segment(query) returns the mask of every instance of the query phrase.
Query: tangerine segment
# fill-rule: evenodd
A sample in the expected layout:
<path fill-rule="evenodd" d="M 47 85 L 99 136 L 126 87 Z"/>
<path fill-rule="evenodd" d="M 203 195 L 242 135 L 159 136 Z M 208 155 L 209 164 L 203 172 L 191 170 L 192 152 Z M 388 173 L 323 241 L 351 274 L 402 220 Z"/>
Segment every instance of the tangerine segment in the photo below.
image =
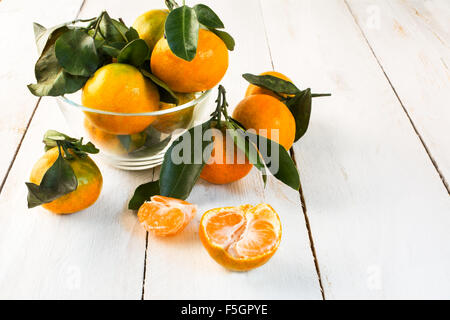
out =
<path fill-rule="evenodd" d="M 235 207 L 229 207 L 214 209 L 210 210 L 204 214 L 201 220 L 199 233 L 202 243 L 212 258 L 217 262 L 226 268 L 236 271 L 246 271 L 260 266 L 267 262 L 277 250 L 281 240 L 281 223 L 277 214 L 271 206 L 267 204 L 260 204 L 256 206 L 246 205 Z"/>
<path fill-rule="evenodd" d="M 183 230 L 195 216 L 197 209 L 196 205 L 191 204 L 185 201 L 173 198 L 161 196 L 153 196 L 150 201 L 144 203 L 140 208 L 137 215 L 140 222 L 148 232 L 150 231 L 159 236 L 168 236 L 177 234 Z"/>

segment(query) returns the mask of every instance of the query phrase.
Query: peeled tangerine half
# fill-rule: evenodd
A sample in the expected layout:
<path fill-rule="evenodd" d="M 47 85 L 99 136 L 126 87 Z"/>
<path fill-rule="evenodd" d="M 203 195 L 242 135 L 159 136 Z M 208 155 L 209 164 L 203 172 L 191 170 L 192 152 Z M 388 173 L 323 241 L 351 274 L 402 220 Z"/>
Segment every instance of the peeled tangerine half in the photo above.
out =
<path fill-rule="evenodd" d="M 267 204 L 261 204 L 254 206 L 248 205 L 244 205 L 237 207 L 228 207 L 213 209 L 206 212 L 201 219 L 199 232 L 200 238 L 204 246 L 212 258 L 221 265 L 228 269 L 236 271 L 247 271 L 258 267 L 264 264 L 271 258 L 278 248 L 281 240 L 282 230 L 280 219 L 277 214 L 271 206 Z"/>
<path fill-rule="evenodd" d="M 197 209 L 196 205 L 191 204 L 185 201 L 173 198 L 161 196 L 153 196 L 150 201 L 145 202 L 140 208 L 137 215 L 140 222 L 148 232 L 152 232 L 156 235 L 161 236 L 169 236 L 177 234 L 183 230 L 195 216 Z"/>

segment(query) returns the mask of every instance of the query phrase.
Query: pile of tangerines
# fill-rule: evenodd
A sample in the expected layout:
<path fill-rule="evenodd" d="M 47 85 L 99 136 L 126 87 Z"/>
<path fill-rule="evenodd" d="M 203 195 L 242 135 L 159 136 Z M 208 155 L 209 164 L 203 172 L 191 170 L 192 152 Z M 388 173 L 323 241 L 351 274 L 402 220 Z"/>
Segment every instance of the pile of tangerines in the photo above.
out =
<path fill-rule="evenodd" d="M 138 17 L 131 28 L 127 28 L 121 20 L 113 20 L 104 12 L 99 18 L 88 20 L 89 26 L 81 30 L 66 29 L 41 30 L 40 36 L 47 40 L 36 65 L 37 84 L 28 86 L 32 93 L 38 95 L 60 95 L 82 89 L 82 105 L 93 109 L 125 113 L 151 112 L 176 106 L 194 99 L 196 93 L 214 88 L 222 79 L 228 69 L 228 50 L 234 49 L 234 40 L 222 30 L 223 24 L 215 13 L 206 5 L 179 6 L 172 0 L 167 2 L 170 10 L 151 10 Z M 89 207 L 97 200 L 102 188 L 102 177 L 99 169 L 88 155 L 100 151 L 91 143 L 84 144 L 82 139 L 75 139 L 55 131 L 48 131 L 44 138 L 47 153 L 34 165 L 28 185 L 28 207 L 41 206 L 57 214 L 73 213 Z M 281 240 L 281 222 L 275 210 L 267 204 L 212 209 L 203 214 L 199 229 L 200 239 L 211 257 L 226 268 L 240 271 L 253 269 L 267 262 L 277 249 Z M 298 123 L 289 101 L 294 97 L 292 93 L 305 94 L 297 89 L 289 78 L 277 72 L 265 72 L 261 76 L 269 85 L 251 82 L 242 101 L 235 108 L 231 119 L 244 128 L 264 131 L 263 135 L 289 150 L 298 137 Z M 140 205 L 137 216 L 144 228 L 159 236 L 168 236 L 180 233 L 196 214 L 197 207 L 181 199 L 155 194 Z M 86 112 L 85 125 L 96 143 L 111 142 L 116 135 L 130 135 L 137 146 L 142 139 L 141 133 L 156 120 L 151 117 L 121 117 Z M 214 184 L 228 184 L 244 178 L 254 166 L 248 159 L 243 164 L 227 160 L 226 135 L 213 140 L 211 159 L 202 167 L 200 178 Z M 64 49 L 78 50 L 79 38 L 93 45 L 82 48 L 96 51 L 97 59 L 92 67 L 92 57 L 71 57 L 69 62 Z M 275 79 L 284 80 L 283 85 L 291 84 L 296 89 L 274 90 L 269 84 Z M 159 124 L 159 130 L 164 131 L 183 119 L 179 117 L 166 119 Z M 195 30 L 181 30 L 179 19 L 189 19 Z M 176 102 L 161 101 L 161 89 L 174 98 Z M 47 71 L 52 68 L 59 71 L 59 77 L 66 77 L 63 82 Z M 235 146 L 234 153 L 235 161 L 244 152 Z M 189 32 L 187 39 L 181 40 L 179 32 Z M 278 130 L 278 137 L 271 137 L 272 128 Z"/>

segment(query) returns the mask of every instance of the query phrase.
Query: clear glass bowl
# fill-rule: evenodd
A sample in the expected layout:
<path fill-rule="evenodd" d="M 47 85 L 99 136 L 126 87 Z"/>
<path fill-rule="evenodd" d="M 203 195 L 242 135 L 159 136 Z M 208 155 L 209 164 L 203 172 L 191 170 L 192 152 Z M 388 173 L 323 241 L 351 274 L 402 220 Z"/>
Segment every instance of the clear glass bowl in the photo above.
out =
<path fill-rule="evenodd" d="M 199 124 L 207 119 L 213 108 L 209 100 L 211 90 L 195 94 L 195 99 L 181 105 L 168 108 L 162 108 L 158 111 L 145 113 L 119 113 L 93 109 L 81 105 L 81 92 L 63 96 L 56 97 L 57 103 L 74 135 L 78 137 L 84 137 L 84 142 L 91 141 L 99 149 L 101 157 L 115 167 L 126 170 L 143 170 L 158 166 L 162 163 L 165 151 L 176 138 L 195 125 Z M 97 120 L 111 122 L 129 124 L 128 119 L 134 119 L 133 123 L 149 123 L 150 125 L 140 132 L 121 135 L 114 134 L 101 129 L 101 125 L 94 125 Z"/>

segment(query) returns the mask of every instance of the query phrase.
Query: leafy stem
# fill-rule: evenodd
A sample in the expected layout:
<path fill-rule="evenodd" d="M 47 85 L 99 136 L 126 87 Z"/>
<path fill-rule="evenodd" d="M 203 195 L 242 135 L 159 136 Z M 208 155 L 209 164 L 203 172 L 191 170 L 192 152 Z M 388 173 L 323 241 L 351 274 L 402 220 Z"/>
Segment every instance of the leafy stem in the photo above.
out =
<path fill-rule="evenodd" d="M 95 39 L 102 19 L 103 19 L 105 12 L 104 10 L 98 18 L 96 22 L 96 25 L 95 26 L 93 38 Z M 103 34 L 102 37 L 104 38 Z"/>
<path fill-rule="evenodd" d="M 179 7 L 178 3 L 176 1 L 172 0 L 165 0 L 166 6 L 168 7 L 169 11 L 171 11 L 175 8 Z M 184 1 L 183 0 L 183 5 L 185 5 Z"/>

